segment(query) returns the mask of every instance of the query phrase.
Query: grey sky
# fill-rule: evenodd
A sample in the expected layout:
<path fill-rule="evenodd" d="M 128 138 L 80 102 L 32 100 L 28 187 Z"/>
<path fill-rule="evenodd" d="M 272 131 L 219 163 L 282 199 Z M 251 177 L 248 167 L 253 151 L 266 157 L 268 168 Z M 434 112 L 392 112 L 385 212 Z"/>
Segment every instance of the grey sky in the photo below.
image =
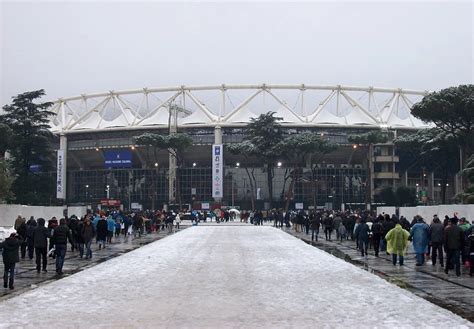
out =
<path fill-rule="evenodd" d="M 428 2 L 334 2 L 194 3 L 185 2 L 105 3 L 88 2 L 68 3 L 55 2 L 47 3 L 36 2 L 2 2 L 1 7 L 1 105 L 10 101 L 11 96 L 27 90 L 45 88 L 49 99 L 92 92 L 188 84 L 199 85 L 229 83 L 286 83 L 331 84 L 391 87 L 433 90 L 464 83 L 473 83 L 473 6 L 470 1 L 434 3 Z"/>

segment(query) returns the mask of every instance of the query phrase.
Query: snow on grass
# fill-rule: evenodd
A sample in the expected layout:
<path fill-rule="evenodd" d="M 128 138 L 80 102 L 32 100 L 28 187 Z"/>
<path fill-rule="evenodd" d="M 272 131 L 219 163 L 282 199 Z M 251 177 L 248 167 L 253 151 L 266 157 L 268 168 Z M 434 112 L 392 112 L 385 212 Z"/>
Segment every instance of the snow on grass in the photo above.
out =
<path fill-rule="evenodd" d="M 5 227 L 0 227 L 0 242 L 5 240 L 11 233 L 16 232 L 12 226 L 11 228 Z"/>

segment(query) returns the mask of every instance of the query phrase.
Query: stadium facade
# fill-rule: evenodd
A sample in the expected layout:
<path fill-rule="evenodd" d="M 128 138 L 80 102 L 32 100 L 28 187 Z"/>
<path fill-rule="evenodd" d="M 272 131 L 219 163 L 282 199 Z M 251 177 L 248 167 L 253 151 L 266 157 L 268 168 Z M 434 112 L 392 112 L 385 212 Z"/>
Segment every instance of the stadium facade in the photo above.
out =
<path fill-rule="evenodd" d="M 410 107 L 429 91 L 366 87 L 296 85 L 260 85 L 185 86 L 106 92 L 58 99 L 51 110 L 56 114 L 51 121 L 52 131 L 60 138 L 58 153 L 61 158 L 58 170 L 58 196 L 70 203 L 96 204 L 103 200 L 119 200 L 126 210 L 136 204 L 153 210 L 177 201 L 175 182 L 178 182 L 182 202 L 196 208 L 216 202 L 249 209 L 252 192 L 259 208 L 264 208 L 269 198 L 265 170 L 257 160 L 229 154 L 224 148 L 223 185 L 223 196 L 216 201 L 212 196 L 212 145 L 241 142 L 245 125 L 260 114 L 273 110 L 287 133 L 314 132 L 340 145 L 338 150 L 307 164 L 292 196 L 291 206 L 316 207 L 326 206 L 335 208 L 362 205 L 366 189 L 372 185 L 373 194 L 382 187 L 402 184 L 423 187 L 434 201 L 439 193 L 434 173 L 421 173 L 415 167 L 400 173 L 400 158 L 391 143 L 375 145 L 372 168 L 367 167 L 367 149 L 348 143 L 348 136 L 375 130 L 391 131 L 396 135 L 430 127 L 410 114 Z M 154 150 L 136 145 L 133 138 L 147 132 L 166 134 L 183 131 L 193 137 L 193 146 L 185 151 L 183 168 L 177 169 L 175 160 L 164 150 Z M 282 158 L 275 171 L 273 200 L 275 207 L 284 204 L 289 170 Z M 252 190 L 247 170 L 252 170 L 256 185 Z M 367 181 L 367 171 L 372 170 L 371 182 Z"/>

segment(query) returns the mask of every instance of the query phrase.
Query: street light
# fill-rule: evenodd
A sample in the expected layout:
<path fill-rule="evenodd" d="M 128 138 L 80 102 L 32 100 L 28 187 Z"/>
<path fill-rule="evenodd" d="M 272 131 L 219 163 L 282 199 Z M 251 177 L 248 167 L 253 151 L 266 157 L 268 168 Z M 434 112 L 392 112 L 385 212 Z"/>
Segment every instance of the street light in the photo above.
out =
<path fill-rule="evenodd" d="M 107 194 L 105 195 L 107 195 L 107 199 L 111 198 L 110 197 L 110 185 L 107 185 L 106 188 L 106 190 L 105 190 Z"/>
<path fill-rule="evenodd" d="M 280 168 L 282 166 L 282 162 L 278 162 L 277 164 L 278 165 L 276 166 Z"/>
<path fill-rule="evenodd" d="M 240 167 L 240 163 L 238 161 L 236 164 L 236 167 Z"/>
<path fill-rule="evenodd" d="M 85 185 L 86 191 L 86 202 L 88 198 L 88 191 L 89 185 L 87 184 Z"/>
<path fill-rule="evenodd" d="M 153 165 L 156 167 L 158 167 L 159 164 L 157 162 Z"/>
<path fill-rule="evenodd" d="M 196 167 L 197 163 L 194 162 L 192 165 L 194 167 Z"/>

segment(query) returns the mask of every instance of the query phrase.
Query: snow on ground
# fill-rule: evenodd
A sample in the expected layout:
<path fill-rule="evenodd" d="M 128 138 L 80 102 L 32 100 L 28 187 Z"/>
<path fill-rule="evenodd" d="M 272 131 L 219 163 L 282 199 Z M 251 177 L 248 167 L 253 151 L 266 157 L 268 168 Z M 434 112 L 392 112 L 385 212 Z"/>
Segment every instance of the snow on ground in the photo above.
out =
<path fill-rule="evenodd" d="M 11 233 L 16 232 L 12 226 L 11 228 L 5 227 L 0 227 L 0 242 L 5 240 Z"/>
<path fill-rule="evenodd" d="M 313 328 L 317 327 L 340 328 L 368 327 L 389 328 L 428 327 L 451 328 L 474 328 L 473 324 L 454 314 L 393 285 L 380 278 L 313 247 L 285 233 L 271 227 L 239 226 L 197 226 L 186 230 L 68 277 L 45 285 L 0 303 L 0 328 L 16 327 L 39 328 L 133 328 L 226 328 L 230 327 L 249 328 Z"/>

